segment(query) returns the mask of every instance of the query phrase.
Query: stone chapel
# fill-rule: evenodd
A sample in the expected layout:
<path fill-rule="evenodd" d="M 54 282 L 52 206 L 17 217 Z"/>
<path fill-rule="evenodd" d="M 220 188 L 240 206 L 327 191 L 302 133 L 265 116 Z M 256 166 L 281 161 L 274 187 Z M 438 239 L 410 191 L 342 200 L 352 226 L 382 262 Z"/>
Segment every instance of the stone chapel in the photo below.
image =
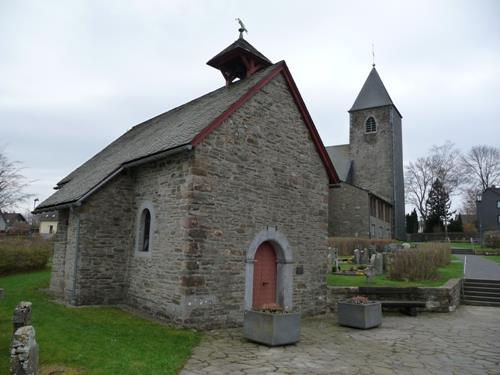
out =
<path fill-rule="evenodd" d="M 330 189 L 329 235 L 334 236 L 359 237 L 382 239 L 396 238 L 403 241 L 406 236 L 404 190 L 403 154 L 402 145 L 402 116 L 392 101 L 374 65 L 349 112 L 350 122 L 349 144 L 330 146 L 326 148 L 341 181 Z"/>
<path fill-rule="evenodd" d="M 288 310 L 297 310 L 306 315 L 324 312 L 326 304 L 326 289 L 329 186 L 341 182 L 285 62 L 273 63 L 240 36 L 237 40 L 209 61 L 208 65 L 220 71 L 225 81 L 224 86 L 134 127 L 60 181 L 55 193 L 37 207 L 35 213 L 58 210 L 59 220 L 55 243 L 50 291 L 71 305 L 124 304 L 180 325 L 202 328 L 238 325 L 242 323 L 244 310 L 275 302 Z M 392 107 L 372 109 L 375 121 L 396 121 Z"/>

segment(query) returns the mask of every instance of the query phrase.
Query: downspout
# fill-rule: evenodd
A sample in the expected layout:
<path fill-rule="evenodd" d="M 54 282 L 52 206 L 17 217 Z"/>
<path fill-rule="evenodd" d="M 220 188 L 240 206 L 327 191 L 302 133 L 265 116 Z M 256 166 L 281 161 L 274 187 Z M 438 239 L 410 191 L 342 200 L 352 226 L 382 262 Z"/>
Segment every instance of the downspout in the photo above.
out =
<path fill-rule="evenodd" d="M 76 212 L 76 211 L 72 206 L 69 211 L 76 216 L 76 227 L 75 250 L 75 258 L 74 262 L 73 281 L 73 287 L 71 301 L 72 304 L 75 305 L 77 304 L 77 295 L 76 291 L 77 283 L 77 276 L 80 257 L 80 214 Z"/>
<path fill-rule="evenodd" d="M 369 209 L 368 222 L 369 226 L 368 228 L 369 238 L 372 239 L 371 226 L 371 214 L 372 216 L 371 207 L 371 195 L 372 194 L 368 193 L 368 205 Z"/>

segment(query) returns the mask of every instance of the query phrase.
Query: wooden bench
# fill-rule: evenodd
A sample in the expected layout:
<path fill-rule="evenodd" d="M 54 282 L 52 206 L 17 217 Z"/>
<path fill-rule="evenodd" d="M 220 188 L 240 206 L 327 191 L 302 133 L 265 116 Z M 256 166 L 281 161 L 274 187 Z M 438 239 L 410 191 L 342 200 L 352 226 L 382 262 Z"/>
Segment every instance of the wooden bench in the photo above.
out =
<path fill-rule="evenodd" d="M 368 296 L 381 303 L 383 307 L 399 307 L 401 312 L 411 316 L 416 316 L 418 312 L 417 307 L 426 307 L 426 302 L 418 299 L 419 297 L 419 290 L 415 287 L 404 288 L 390 287 L 359 287 L 359 294 Z"/>
<path fill-rule="evenodd" d="M 411 316 L 417 316 L 418 311 L 417 310 L 418 307 L 426 307 L 426 301 L 419 301 L 399 300 L 401 301 L 395 300 L 383 300 L 379 301 L 383 307 L 399 307 L 401 312 Z"/>

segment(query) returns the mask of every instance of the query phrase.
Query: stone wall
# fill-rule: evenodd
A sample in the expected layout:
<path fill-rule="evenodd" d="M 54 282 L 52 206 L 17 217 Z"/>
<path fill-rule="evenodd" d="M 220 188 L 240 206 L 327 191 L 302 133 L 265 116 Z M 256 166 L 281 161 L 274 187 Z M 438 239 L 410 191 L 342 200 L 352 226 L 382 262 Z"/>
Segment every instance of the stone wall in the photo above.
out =
<path fill-rule="evenodd" d="M 403 153 L 402 144 L 402 130 L 401 117 L 394 107 L 391 107 L 391 111 L 390 115 L 391 121 L 391 126 L 393 130 L 393 154 L 394 194 L 393 211 L 394 215 L 392 216 L 394 224 L 393 232 L 396 239 L 406 240 L 405 206 L 404 187 Z"/>
<path fill-rule="evenodd" d="M 76 304 L 112 304 L 124 302 L 127 283 L 126 276 L 127 260 L 131 246 L 133 229 L 131 203 L 133 196 L 133 180 L 127 173 L 123 173 L 92 195 L 82 206 L 76 214 L 80 222 L 78 245 L 77 272 L 77 299 Z"/>
<path fill-rule="evenodd" d="M 236 325 L 242 324 L 245 292 L 245 254 L 257 234 L 267 228 L 274 228 L 288 239 L 294 257 L 293 294 L 294 308 L 306 315 L 325 311 L 326 294 L 328 203 L 328 177 L 305 125 L 281 74 L 274 79 L 200 144 L 195 150 L 195 159 L 191 169 L 193 182 L 192 199 L 189 209 L 191 225 L 188 235 L 192 242 L 188 257 L 190 273 L 183 283 L 183 292 L 192 309 L 185 323 L 199 326 Z"/>
<path fill-rule="evenodd" d="M 350 152 L 353 160 L 352 175 L 352 181 L 354 185 L 359 186 L 372 192 L 392 203 L 394 196 L 393 161 L 393 130 L 391 124 L 391 109 L 389 106 L 381 107 L 356 111 L 350 113 Z M 365 121 L 372 116 L 376 121 L 378 130 L 374 133 L 365 133 Z"/>
<path fill-rule="evenodd" d="M 343 182 L 329 190 L 329 236 L 361 237 L 370 238 L 370 233 L 369 195 L 367 191 Z"/>
<path fill-rule="evenodd" d="M 132 235 L 131 220 L 131 211 L 132 187 L 130 177 L 125 173 L 118 176 L 95 193 L 80 207 L 59 211 L 58 231 L 55 237 L 52 277 L 50 287 L 51 291 L 69 303 L 76 305 L 89 304 L 107 304 L 120 303 L 124 301 L 126 286 L 126 268 Z"/>
<path fill-rule="evenodd" d="M 64 296 L 65 283 L 64 280 L 67 239 L 69 216 L 69 209 L 65 210 L 60 210 L 58 214 L 58 230 L 55 235 L 53 240 L 54 242 L 54 250 L 52 260 L 52 268 L 50 286 L 50 291 L 60 298 Z"/>
<path fill-rule="evenodd" d="M 391 300 L 407 300 L 426 301 L 426 306 L 424 310 L 430 312 L 450 312 L 455 310 L 460 304 L 462 285 L 462 279 L 450 279 L 446 284 L 440 287 L 401 288 L 401 295 L 396 295 L 392 294 L 388 295 L 384 294 L 375 294 L 369 293 L 369 298 L 376 301 Z M 359 287 L 342 287 L 328 286 L 328 307 L 330 311 L 335 312 L 337 301 L 346 299 L 356 295 L 364 295 Z M 377 291 L 383 289 L 383 287 L 376 287 Z"/>
<path fill-rule="evenodd" d="M 56 242 L 55 270 L 50 288 L 73 304 L 107 304 L 124 303 L 158 317 L 186 326 L 207 327 L 238 325 L 242 323 L 245 300 L 245 254 L 257 234 L 270 228 L 286 237 L 293 255 L 293 278 L 284 282 L 293 282 L 293 306 L 304 314 L 313 314 L 326 311 L 326 290 L 328 215 L 328 176 L 283 77 L 279 75 L 275 78 L 193 150 L 130 169 L 116 177 L 95 193 L 79 207 L 61 213 L 61 225 Z M 150 251 L 145 253 L 135 251 L 138 218 L 144 203 L 151 207 L 153 228 Z"/>
<path fill-rule="evenodd" d="M 399 239 L 405 239 L 405 222 L 403 161 L 401 117 L 393 106 L 386 106 L 350 112 L 350 153 L 353 160 L 352 173 L 352 183 L 363 188 L 367 189 L 392 203 L 394 208 L 393 214 L 392 234 Z M 377 132 L 366 134 L 365 129 L 365 122 L 370 116 L 374 117 L 377 123 Z"/>
<path fill-rule="evenodd" d="M 186 261 L 186 252 L 190 252 L 195 246 L 191 240 L 187 241 L 187 233 L 192 224 L 188 212 L 188 207 L 193 191 L 193 176 L 189 175 L 193 152 L 184 152 L 159 161 L 138 167 L 133 172 L 135 182 L 132 220 L 134 241 L 131 247 L 131 254 L 128 271 L 129 285 L 127 295 L 128 304 L 134 307 L 148 312 L 159 318 L 177 322 L 182 324 L 189 306 L 185 303 L 183 285 L 190 280 L 186 277 L 190 269 L 198 267 L 197 263 L 192 261 Z M 137 228 L 141 207 L 146 201 L 151 208 L 154 216 L 150 249 L 148 253 L 142 253 L 135 251 L 136 239 L 138 232 Z"/>
<path fill-rule="evenodd" d="M 372 232 L 372 234 L 371 238 L 382 239 L 388 239 L 392 238 L 392 224 L 389 222 L 385 221 L 373 216 L 370 216 L 369 224 L 371 228 L 371 231 L 375 230 L 374 236 Z"/>

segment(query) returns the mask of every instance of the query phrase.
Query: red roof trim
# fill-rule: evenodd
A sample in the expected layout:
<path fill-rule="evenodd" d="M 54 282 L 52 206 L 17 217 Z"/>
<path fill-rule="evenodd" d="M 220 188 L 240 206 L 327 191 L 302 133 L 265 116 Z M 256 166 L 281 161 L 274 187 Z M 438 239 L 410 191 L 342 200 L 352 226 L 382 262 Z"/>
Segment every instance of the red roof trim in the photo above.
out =
<path fill-rule="evenodd" d="M 293 97 L 301 113 L 303 120 L 308 128 L 317 151 L 324 164 L 330 180 L 330 183 L 340 183 L 340 180 L 331 160 L 322 141 L 311 117 L 297 87 L 289 70 L 285 62 L 283 62 L 283 74 L 288 84 Z"/>
<path fill-rule="evenodd" d="M 205 137 L 218 127 L 235 112 L 245 103 L 250 99 L 264 86 L 268 83 L 282 70 L 282 66 L 278 64 L 278 67 L 262 79 L 254 86 L 235 102 L 224 112 L 216 118 L 206 127 L 198 134 L 197 134 L 190 143 L 194 146 L 198 145 Z"/>
<path fill-rule="evenodd" d="M 277 67 L 261 80 L 228 108 L 227 110 L 215 119 L 197 135 L 193 139 L 190 143 L 194 146 L 198 145 L 203 139 L 219 126 L 258 92 L 274 78 L 281 73 L 284 77 L 292 94 L 294 100 L 310 133 L 318 153 L 324 165 L 329 177 L 330 183 L 339 183 L 340 180 L 330 159 L 309 113 L 297 87 L 284 61 L 279 63 Z"/>

